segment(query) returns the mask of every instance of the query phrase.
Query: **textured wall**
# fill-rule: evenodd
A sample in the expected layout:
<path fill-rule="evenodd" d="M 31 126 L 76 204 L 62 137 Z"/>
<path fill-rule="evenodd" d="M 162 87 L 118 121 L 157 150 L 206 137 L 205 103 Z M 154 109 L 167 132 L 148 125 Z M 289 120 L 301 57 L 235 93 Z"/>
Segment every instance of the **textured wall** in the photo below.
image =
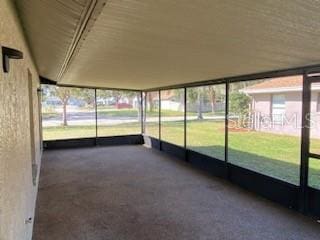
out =
<path fill-rule="evenodd" d="M 274 126 L 269 125 L 270 123 L 266 122 L 265 125 L 261 122 L 256 126 L 256 130 L 258 130 L 280 134 L 293 135 L 300 136 L 301 132 L 301 121 L 302 115 L 301 117 L 302 103 L 302 92 L 285 92 L 285 112 L 287 119 L 287 123 L 285 120 L 284 125 L 278 124 L 272 125 Z M 271 116 L 272 112 L 271 110 L 272 100 L 272 94 L 271 93 L 267 94 L 254 94 L 254 111 L 261 114 L 261 116 Z M 316 133 L 313 131 L 310 132 L 315 136 L 319 136 L 319 134 L 314 135 Z M 314 101 L 312 101 L 311 106 L 314 106 Z"/>
<path fill-rule="evenodd" d="M 30 123 L 34 124 L 35 148 L 35 157 L 34 161 L 39 165 L 41 156 L 39 142 L 39 132 L 38 109 L 37 93 L 36 89 L 39 85 L 38 75 L 34 66 L 29 52 L 17 17 L 11 0 L 0 0 L 0 45 L 16 48 L 23 51 L 24 55 L 24 60 L 11 60 L 10 73 L 4 74 L 2 68 L 2 56 L 0 56 L 0 118 L 0 225 L 0 240 L 20 240 L 31 239 L 33 223 L 26 223 L 25 220 L 31 217 L 33 222 L 35 202 L 37 191 L 37 183 L 34 187 L 32 180 L 32 154 L 30 134 Z M 30 122 L 28 80 L 28 68 L 32 75 L 32 79 L 33 109 L 34 117 Z"/>

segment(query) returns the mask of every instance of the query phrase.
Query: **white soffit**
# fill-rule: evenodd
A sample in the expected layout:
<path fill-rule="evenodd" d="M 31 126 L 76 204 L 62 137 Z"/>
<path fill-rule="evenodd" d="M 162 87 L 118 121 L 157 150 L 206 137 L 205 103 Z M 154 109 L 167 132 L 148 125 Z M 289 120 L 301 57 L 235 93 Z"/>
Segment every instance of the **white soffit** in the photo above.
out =
<path fill-rule="evenodd" d="M 79 37 L 85 38 L 87 32 L 82 26 L 91 26 L 106 0 L 15 0 L 15 4 L 24 30 L 40 75 L 52 80 L 58 80 L 67 62 L 69 56 L 73 51 L 73 46 Z"/>
<path fill-rule="evenodd" d="M 63 72 L 62 78 L 58 79 L 61 84 L 134 89 L 145 89 L 261 72 L 311 65 L 320 63 L 320 2 L 315 0 L 266 0 L 262 1 L 250 0 L 108 0 L 102 11 Z M 34 13 L 32 9 L 23 9 L 26 28 L 41 76 L 56 80 L 62 66 L 60 59 L 65 59 L 66 50 L 73 35 L 86 1 L 60 1 L 20 0 L 26 2 L 38 5 L 45 1 L 47 6 L 41 15 Z M 76 5 L 68 10 L 62 7 L 49 7 L 49 2 L 60 3 L 69 2 Z"/>

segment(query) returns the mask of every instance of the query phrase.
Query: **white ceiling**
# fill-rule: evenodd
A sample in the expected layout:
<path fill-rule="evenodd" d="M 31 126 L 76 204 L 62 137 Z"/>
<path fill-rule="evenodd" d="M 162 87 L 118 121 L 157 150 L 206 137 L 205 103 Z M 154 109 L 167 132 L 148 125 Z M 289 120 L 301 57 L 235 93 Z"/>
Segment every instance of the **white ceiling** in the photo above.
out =
<path fill-rule="evenodd" d="M 91 1 L 87 0 L 16 0 L 17 5 L 40 75 L 64 84 L 103 87 L 135 89 L 146 89 L 240 75 L 311 65 L 320 63 L 320 1 L 314 0 L 204 0 L 109 0 L 104 7 L 100 0 L 92 17 L 70 59 L 70 46 L 74 41 L 77 31 Z"/>

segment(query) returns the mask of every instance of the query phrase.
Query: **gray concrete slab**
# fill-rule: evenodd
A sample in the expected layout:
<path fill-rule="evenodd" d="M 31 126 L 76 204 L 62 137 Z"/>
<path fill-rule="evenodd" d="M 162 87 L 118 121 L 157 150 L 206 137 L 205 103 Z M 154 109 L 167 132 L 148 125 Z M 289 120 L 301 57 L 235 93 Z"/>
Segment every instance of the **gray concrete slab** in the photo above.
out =
<path fill-rule="evenodd" d="M 311 219 L 291 210 L 282 207 L 230 184 L 220 179 L 208 176 L 202 172 L 192 169 L 186 164 L 177 161 L 173 158 L 155 150 L 151 150 L 141 146 L 118 146 L 48 151 L 44 153 L 42 165 L 34 231 L 34 240 L 151 240 L 163 239 L 186 240 L 272 240 L 287 240 L 320 239 L 320 225 Z"/>

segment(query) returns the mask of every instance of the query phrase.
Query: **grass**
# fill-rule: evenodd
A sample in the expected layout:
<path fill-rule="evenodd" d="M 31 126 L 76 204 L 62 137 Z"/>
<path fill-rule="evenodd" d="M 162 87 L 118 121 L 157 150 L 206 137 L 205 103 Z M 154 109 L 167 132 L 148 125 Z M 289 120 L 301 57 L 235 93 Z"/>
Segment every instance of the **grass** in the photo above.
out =
<path fill-rule="evenodd" d="M 267 175 L 298 185 L 299 181 L 300 157 L 300 138 L 298 137 L 251 131 L 249 132 L 235 132 L 229 131 L 228 152 L 228 160 L 234 164 Z M 187 147 L 193 150 L 219 159 L 224 161 L 224 123 L 220 122 L 200 120 L 187 121 Z M 183 145 L 183 122 L 165 122 L 161 128 L 161 136 L 163 140 L 179 145 Z M 320 160 L 312 160 L 310 163 L 309 185 L 313 187 L 320 188 Z M 313 140 L 314 148 L 320 149 L 320 140 Z"/>
<path fill-rule="evenodd" d="M 137 109 L 119 109 L 111 108 L 99 107 L 98 105 L 97 114 L 98 112 L 98 117 L 100 116 L 113 117 L 138 117 L 138 113 Z M 161 112 L 162 116 L 171 117 L 175 117 L 184 116 L 183 112 L 179 111 L 169 110 L 162 110 Z M 42 115 L 43 119 L 48 119 L 52 118 L 61 117 L 62 119 L 62 113 L 51 111 L 46 111 L 48 112 L 43 112 Z M 159 116 L 159 112 L 157 111 L 147 111 L 147 116 L 150 117 L 157 117 Z M 94 109 L 89 109 L 83 108 L 78 110 L 80 111 L 78 112 L 85 112 L 89 110 L 91 110 L 88 112 L 94 112 Z M 196 116 L 197 114 L 198 113 L 192 112 L 188 112 L 188 116 Z M 210 112 L 206 113 L 203 113 L 203 116 L 212 116 L 214 115 Z M 217 113 L 216 116 L 222 116 L 225 114 L 223 113 Z"/>
<path fill-rule="evenodd" d="M 100 116 L 113 117 L 130 117 L 135 118 L 133 117 L 138 117 L 138 113 L 137 109 L 124 109 L 106 108 L 102 108 L 98 107 L 97 111 L 98 117 Z M 62 118 L 62 113 L 52 111 L 50 112 L 43 112 L 42 115 L 43 119 L 47 119 L 59 117 Z M 178 111 L 166 110 L 162 110 L 162 114 L 169 117 L 180 116 L 184 114 Z M 147 114 L 148 117 L 158 117 L 159 113 L 156 111 L 151 111 L 153 112 L 148 111 Z M 79 112 L 85 112 L 89 110 L 84 108 L 83 109 L 79 109 Z M 197 114 L 195 113 L 191 113 L 191 115 L 195 116 Z M 94 109 L 91 109 L 91 112 L 94 112 Z"/>
<path fill-rule="evenodd" d="M 98 109 L 97 113 L 99 118 L 99 116 L 114 117 L 123 117 L 138 118 L 138 114 L 139 116 L 137 109 Z"/>
<path fill-rule="evenodd" d="M 249 132 L 234 132 L 230 130 L 229 137 L 228 160 L 232 163 L 252 170 L 267 175 L 298 185 L 299 181 L 300 157 L 300 138 L 292 136 L 251 131 Z M 188 148 L 224 161 L 224 122 L 202 120 L 187 121 L 187 146 Z M 95 137 L 95 126 L 69 126 L 67 127 L 48 127 L 43 129 L 44 139 L 57 139 L 70 138 Z M 175 122 L 163 122 L 161 126 L 161 134 L 162 140 L 183 146 L 184 126 L 182 121 L 177 121 Z M 129 123 L 110 126 L 103 126 L 98 128 L 99 136 L 108 136 L 117 135 L 136 134 L 140 133 L 140 123 Z M 311 159 L 310 162 L 309 185 L 316 188 L 320 188 L 320 161 Z M 147 135 L 158 137 L 158 123 L 147 123 L 146 128 Z M 320 149 L 320 140 L 313 139 L 313 149 Z"/>
<path fill-rule="evenodd" d="M 43 127 L 43 136 L 44 140 L 67 139 L 78 138 L 95 137 L 96 131 L 95 126 L 70 126 L 64 127 L 61 126 L 57 127 Z M 98 136 L 102 137 L 105 136 L 129 135 L 132 134 L 141 134 L 141 127 L 139 123 L 128 123 L 126 124 L 122 124 L 110 126 L 99 126 L 98 131 Z"/>

